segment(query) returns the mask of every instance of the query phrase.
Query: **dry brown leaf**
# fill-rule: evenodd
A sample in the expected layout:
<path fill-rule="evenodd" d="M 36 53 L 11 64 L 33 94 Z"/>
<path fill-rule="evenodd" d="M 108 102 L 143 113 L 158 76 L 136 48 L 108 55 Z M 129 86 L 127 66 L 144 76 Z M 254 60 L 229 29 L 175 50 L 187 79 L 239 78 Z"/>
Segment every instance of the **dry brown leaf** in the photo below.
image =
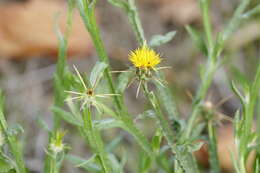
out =
<path fill-rule="evenodd" d="M 43 55 L 57 55 L 58 44 L 57 37 L 55 33 L 55 15 L 60 14 L 58 19 L 61 30 L 63 33 L 65 30 L 67 9 L 65 3 L 54 1 L 37 1 L 31 1 L 24 3 L 11 3 L 7 5 L 2 5 L 0 8 L 0 57 L 9 58 L 24 58 Z M 90 54 L 93 50 L 89 36 L 85 29 L 82 21 L 79 14 L 75 14 L 73 18 L 73 25 L 69 41 L 68 52 L 69 55 L 76 55 L 80 54 L 85 55 Z"/>

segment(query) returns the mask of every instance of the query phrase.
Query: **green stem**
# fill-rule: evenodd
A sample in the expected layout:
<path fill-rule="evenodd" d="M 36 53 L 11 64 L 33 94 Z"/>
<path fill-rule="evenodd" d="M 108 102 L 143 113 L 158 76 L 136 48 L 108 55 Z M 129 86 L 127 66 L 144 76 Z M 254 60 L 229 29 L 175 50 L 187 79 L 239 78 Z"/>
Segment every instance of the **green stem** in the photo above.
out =
<path fill-rule="evenodd" d="M 64 90 L 66 90 L 66 80 L 67 56 L 68 40 L 69 36 L 72 26 L 73 8 L 74 10 L 73 0 L 68 0 L 69 7 L 68 10 L 68 15 L 66 23 L 66 29 L 64 37 L 61 32 L 59 30 L 58 25 L 56 29 L 59 44 L 58 59 L 57 66 L 54 78 L 54 105 L 58 107 L 62 107 L 64 105 L 64 101 L 66 97 L 65 93 L 64 95 Z M 55 112 L 54 115 L 54 131 L 57 131 L 60 127 L 61 122 L 60 117 Z"/>
<path fill-rule="evenodd" d="M 8 137 L 9 139 L 8 138 L 9 143 L 8 141 L 11 151 L 12 155 L 13 154 L 17 164 L 18 169 L 18 173 L 27 173 L 25 165 L 23 158 L 23 156 L 19 145 L 17 140 L 12 137 Z"/>
<path fill-rule="evenodd" d="M 142 87 L 146 97 L 149 101 L 156 113 L 156 118 L 159 123 L 158 123 L 162 132 L 166 139 L 168 144 L 171 148 L 173 150 L 174 141 L 174 137 L 171 129 L 168 123 L 168 122 L 163 115 L 162 111 L 160 107 L 159 102 L 155 95 L 149 92 L 148 88 L 146 83 L 142 83 Z"/>
<path fill-rule="evenodd" d="M 247 148 L 248 150 L 248 145 L 252 142 L 250 139 L 251 133 L 252 135 L 252 130 L 254 119 L 255 107 L 259 93 L 260 83 L 260 61 L 259 61 L 255 77 L 254 81 L 249 91 L 249 93 L 247 93 L 245 97 L 244 110 L 243 119 L 242 119 L 244 126 L 244 130 L 240 138 L 239 154 L 239 158 L 240 162 L 241 170 L 244 170 L 246 166 L 246 161 L 248 157 Z"/>
<path fill-rule="evenodd" d="M 128 16 L 131 23 L 132 28 L 133 26 L 133 31 L 135 32 L 136 36 L 137 39 L 140 45 L 144 45 L 146 41 L 145 39 L 144 32 L 144 31 L 142 27 L 138 12 L 136 7 L 135 2 L 134 0 L 128 0 L 129 7 L 130 9 L 128 13 Z"/>
<path fill-rule="evenodd" d="M 84 112 L 83 119 L 84 126 L 82 127 L 84 128 L 83 131 L 84 132 L 91 147 L 96 153 L 99 158 L 101 166 L 103 169 L 104 173 L 112 173 L 111 167 L 108 158 L 108 156 L 105 150 L 103 142 L 101 138 L 100 132 L 95 127 L 93 123 L 92 122 L 90 106 L 88 106 Z"/>
<path fill-rule="evenodd" d="M 214 43 L 212 31 L 212 26 L 210 21 L 209 6 L 209 0 L 200 0 L 200 5 L 201 5 L 203 21 L 204 21 L 203 24 L 207 39 L 209 47 L 207 48 L 210 50 L 212 50 L 214 46 Z"/>
<path fill-rule="evenodd" d="M 0 108 L 0 122 L 1 128 L 3 131 L 7 140 L 8 145 L 12 155 L 13 155 L 14 158 L 16 163 L 16 169 L 17 173 L 27 173 L 25 165 L 23 158 L 23 155 L 21 149 L 21 145 L 20 147 L 19 142 L 16 138 L 16 136 L 11 136 L 7 134 L 7 130 L 8 126 L 3 113 L 2 108 Z M 1 96 L 1 90 L 0 92 L 0 98 Z"/>
<path fill-rule="evenodd" d="M 239 173 L 247 173 L 245 163 L 246 165 L 245 160 L 243 156 L 240 158 L 239 165 Z"/>
<path fill-rule="evenodd" d="M 209 146 L 210 162 L 210 166 L 212 170 L 212 173 L 220 173 L 219 161 L 218 159 L 217 148 L 217 144 L 215 128 L 214 128 L 212 120 L 209 120 L 208 125 L 209 142 Z"/>
<path fill-rule="evenodd" d="M 148 99 L 156 113 L 156 117 L 164 134 L 164 135 L 166 138 L 169 145 L 170 146 L 172 147 L 173 145 L 174 140 L 174 136 L 170 127 L 168 123 L 168 122 L 163 115 L 162 111 L 159 104 L 158 100 L 155 95 L 153 95 L 148 91 L 147 84 L 145 83 L 143 83 L 142 86 L 144 92 L 147 99 Z"/>
<path fill-rule="evenodd" d="M 57 165 L 56 156 L 55 154 L 55 157 L 51 157 L 50 160 L 50 173 L 58 173 L 59 171 L 57 170 L 59 170 Z"/>

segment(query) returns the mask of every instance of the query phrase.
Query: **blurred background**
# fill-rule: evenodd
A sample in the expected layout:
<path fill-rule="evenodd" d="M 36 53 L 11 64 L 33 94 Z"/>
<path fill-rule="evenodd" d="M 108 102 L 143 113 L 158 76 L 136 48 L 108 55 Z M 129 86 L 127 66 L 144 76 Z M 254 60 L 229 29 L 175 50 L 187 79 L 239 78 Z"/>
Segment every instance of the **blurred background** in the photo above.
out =
<path fill-rule="evenodd" d="M 66 13 L 66 1 L 60 0 L 0 0 L 0 88 L 4 90 L 6 98 L 6 115 L 10 123 L 20 123 L 26 131 L 22 136 L 24 143 L 26 160 L 29 168 L 36 173 L 41 172 L 43 164 L 44 152 L 47 142 L 47 133 L 38 126 L 36 122 L 37 116 L 41 116 L 51 127 L 52 123 L 52 115 L 50 108 L 53 103 L 53 75 L 57 58 L 57 38 L 54 31 L 55 22 L 59 22 L 60 30 L 65 31 Z M 173 68 L 165 71 L 170 86 L 176 99 L 179 110 L 184 119 L 189 114 L 191 106 L 191 100 L 200 81 L 199 76 L 199 67 L 206 59 L 192 42 L 184 27 L 188 24 L 192 25 L 202 32 L 200 12 L 197 0 L 136 0 L 147 40 L 156 34 L 164 34 L 173 30 L 177 31 L 176 37 L 170 42 L 157 49 L 164 59 L 163 64 Z M 224 53 L 226 60 L 224 65 L 217 72 L 207 98 L 208 102 L 217 105 L 215 114 L 232 118 L 236 110 L 240 108 L 239 102 L 230 89 L 230 81 L 243 76 L 249 80 L 254 76 L 255 68 L 260 56 L 260 16 L 255 16 L 241 25 L 229 40 Z M 97 17 L 101 30 L 102 36 L 114 70 L 125 70 L 129 64 L 127 57 L 129 51 L 138 47 L 137 42 L 126 17 L 122 10 L 112 6 L 106 1 L 98 1 L 97 12 Z M 70 39 L 68 52 L 70 65 L 75 64 L 81 72 L 89 72 L 97 59 L 95 51 L 78 13 L 74 14 L 73 27 Z M 240 0 L 212 0 L 211 16 L 215 32 L 220 31 L 232 15 Z M 73 127 L 66 125 L 65 129 L 70 129 L 65 141 L 72 147 L 71 152 L 86 158 L 88 152 L 84 143 Z M 127 91 L 127 102 L 133 115 L 140 113 L 144 110 L 145 100 L 141 97 L 135 99 L 136 86 L 132 85 Z M 219 126 L 222 131 L 219 136 L 221 142 L 219 145 L 225 146 L 222 153 L 228 154 L 225 142 L 230 143 L 232 129 L 224 123 Z M 125 145 L 134 151 L 129 160 L 127 171 L 134 172 L 131 166 L 135 161 L 138 155 L 133 141 L 127 139 L 131 137 L 123 133 L 126 139 Z M 76 173 L 81 171 L 73 168 L 70 164 L 66 164 L 63 173 Z M 151 126 L 141 127 L 149 135 Z M 108 140 L 113 134 L 113 130 L 106 134 Z M 222 166 L 227 170 L 231 169 L 231 164 Z M 258 0 L 252 0 L 252 7 L 256 4 Z"/>

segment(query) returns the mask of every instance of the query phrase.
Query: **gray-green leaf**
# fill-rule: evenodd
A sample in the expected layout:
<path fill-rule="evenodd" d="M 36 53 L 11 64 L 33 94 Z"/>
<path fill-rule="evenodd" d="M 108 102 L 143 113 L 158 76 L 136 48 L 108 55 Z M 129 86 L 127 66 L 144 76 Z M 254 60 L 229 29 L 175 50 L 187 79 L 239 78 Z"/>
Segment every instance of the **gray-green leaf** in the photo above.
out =
<path fill-rule="evenodd" d="M 103 74 L 105 70 L 108 66 L 106 63 L 102 62 L 100 62 L 98 61 L 95 65 L 91 72 L 90 77 L 90 83 L 92 87 L 95 87 L 103 75 Z"/>
<path fill-rule="evenodd" d="M 119 93 L 123 93 L 127 87 L 129 83 L 133 77 L 134 76 L 134 72 L 131 70 L 129 70 L 129 71 L 121 73 L 118 78 L 117 87 L 117 92 Z"/>
<path fill-rule="evenodd" d="M 172 40 L 176 34 L 176 31 L 171 31 L 164 35 L 157 35 L 153 36 L 150 42 L 149 43 L 150 46 L 153 47 L 157 47 L 168 42 Z"/>
<path fill-rule="evenodd" d="M 65 111 L 62 109 L 58 107 L 54 107 L 56 106 L 52 107 L 52 111 L 58 116 L 59 116 L 64 120 L 69 123 L 77 126 L 83 126 L 83 125 L 82 121 L 81 121 L 74 116 L 72 116 L 74 115 L 70 113 L 66 111 Z"/>

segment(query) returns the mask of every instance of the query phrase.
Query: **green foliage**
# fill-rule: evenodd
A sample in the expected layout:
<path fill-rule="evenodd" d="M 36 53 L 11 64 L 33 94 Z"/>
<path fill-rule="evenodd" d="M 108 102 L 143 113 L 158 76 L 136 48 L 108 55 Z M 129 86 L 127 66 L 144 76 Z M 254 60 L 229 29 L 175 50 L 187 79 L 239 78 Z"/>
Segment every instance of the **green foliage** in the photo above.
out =
<path fill-rule="evenodd" d="M 3 157 L 2 155 L 0 158 L 0 173 L 8 173 L 12 171 L 13 169 L 14 171 L 14 168 L 12 164 L 12 162 L 11 164 L 9 159 L 8 161 L 8 159 Z"/>
<path fill-rule="evenodd" d="M 27 172 L 23 158 L 22 149 L 20 143 L 18 139 L 18 134 L 22 131 L 23 131 L 21 126 L 17 125 L 11 128 L 9 128 L 4 115 L 4 99 L 1 89 L 0 92 L 0 127 L 1 137 L 2 143 L 0 147 L 1 147 L 0 155 L 2 159 L 4 169 L 8 169 L 8 166 L 5 164 L 8 163 L 9 165 L 10 171 L 14 170 L 18 173 L 27 173 Z M 3 145 L 6 143 L 8 147 L 8 151 L 3 151 Z M 9 151 L 11 153 L 11 157 L 7 156 Z"/>
<path fill-rule="evenodd" d="M 68 15 L 65 36 L 61 33 L 58 26 L 56 26 L 56 34 L 58 38 L 59 46 L 58 59 L 56 71 L 54 75 L 54 106 L 60 108 L 64 106 L 64 102 L 67 96 L 65 92 L 63 91 L 68 90 L 70 84 L 68 78 L 69 80 L 70 75 L 68 69 L 66 60 L 67 56 L 68 39 L 72 25 L 72 16 L 74 8 L 74 1 L 72 0 L 68 0 L 69 7 L 68 10 Z M 48 149 L 46 155 L 45 159 L 44 172 L 47 173 L 58 173 L 60 169 L 61 164 L 64 158 L 65 153 L 62 150 L 62 154 L 56 155 L 58 154 L 52 154 Z M 51 135 L 56 133 L 59 129 L 61 125 L 60 112 L 52 112 L 54 113 L 54 117 L 53 119 L 54 123 L 54 127 L 52 131 L 41 121 L 40 123 L 44 129 L 45 128 L 49 133 L 49 140 L 51 139 Z M 51 145 L 51 141 L 49 141 L 49 145 Z"/>
<path fill-rule="evenodd" d="M 96 155 L 93 156 L 87 160 L 73 155 L 67 155 L 66 158 L 68 160 L 77 167 L 81 168 L 87 171 L 90 171 L 94 173 L 98 173 L 102 170 L 101 169 L 98 165 L 95 164 L 95 159 Z"/>
<path fill-rule="evenodd" d="M 51 128 L 39 117 L 37 121 L 39 126 L 49 133 L 49 141 L 46 151 L 44 173 L 56 173 L 61 172 L 62 165 L 65 158 L 77 168 L 94 173 L 122 173 L 126 172 L 125 166 L 131 154 L 128 149 L 122 145 L 126 136 L 123 130 L 132 136 L 134 143 L 141 148 L 134 152 L 139 153 L 134 169 L 139 173 L 159 172 L 164 173 L 197 173 L 201 172 L 193 153 L 198 151 L 203 144 L 199 139 L 204 138 L 209 147 L 210 172 L 221 173 L 217 151 L 216 125 L 214 119 L 214 111 L 205 109 L 205 101 L 208 91 L 211 86 L 215 73 L 222 63 L 222 58 L 227 41 L 243 20 L 259 13 L 259 5 L 250 10 L 246 11 L 250 4 L 250 0 L 242 0 L 226 27 L 218 33 L 214 33 L 210 15 L 210 0 L 200 0 L 203 28 L 204 32 L 200 32 L 192 26 L 185 27 L 197 49 L 206 57 L 205 62 L 200 69 L 201 81 L 191 106 L 191 111 L 188 120 L 183 119 L 178 111 L 172 91 L 168 86 L 162 70 L 164 67 L 141 69 L 146 73 L 144 82 L 138 75 L 140 71 L 139 67 L 131 67 L 120 74 L 115 82 L 113 78 L 109 61 L 95 16 L 96 0 L 68 0 L 68 12 L 67 29 L 63 35 L 57 27 L 56 31 L 59 43 L 59 55 L 56 71 L 54 75 L 54 105 L 50 108 L 54 115 L 53 123 L 55 127 Z M 232 90 L 239 97 L 242 107 L 241 111 L 237 111 L 234 122 L 235 139 L 238 156 L 231 152 L 236 173 L 246 173 L 246 162 L 251 152 L 257 152 L 255 167 L 255 172 L 259 172 L 260 134 L 252 130 L 257 105 L 259 101 L 260 75 L 260 61 L 253 81 L 248 80 L 246 76 L 236 68 L 232 68 L 235 78 L 231 85 Z M 70 71 L 66 60 L 67 56 L 68 39 L 72 24 L 72 17 L 74 8 L 78 9 L 83 21 L 96 49 L 99 60 L 94 66 L 89 74 L 82 74 L 75 68 L 76 73 Z M 7 124 L 4 114 L 4 98 L 0 91 L 0 143 L 0 173 L 5 172 L 28 173 L 22 155 L 23 151 L 18 137 L 23 134 L 23 128 L 18 125 L 11 126 Z M 109 3 L 124 10 L 128 18 L 133 31 L 140 46 L 147 44 L 152 47 L 157 47 L 171 41 L 177 33 L 172 31 L 164 35 L 155 35 L 147 42 L 134 0 L 108 0 Z M 61 128 L 62 122 L 67 123 L 73 128 L 75 128 L 85 142 L 89 152 L 92 156 L 86 159 L 69 153 L 69 147 L 63 141 L 65 133 Z M 124 101 L 124 94 L 130 83 L 138 81 L 140 88 L 149 104 L 146 109 L 135 117 L 129 113 L 128 107 Z M 142 120 L 142 124 L 148 120 L 153 122 L 150 128 L 152 134 L 149 138 L 139 127 L 137 120 Z M 103 133 L 111 129 L 115 130 L 117 135 L 111 139 L 104 138 Z M 118 148 L 124 152 L 117 153 Z M 105 91 L 109 93 L 98 93 Z"/>
<path fill-rule="evenodd" d="M 251 151 L 252 153 L 252 148 L 256 147 L 255 149 L 259 148 L 260 147 L 256 144 L 255 146 L 249 146 L 259 140 L 259 135 L 253 131 L 252 127 L 253 127 L 254 118 L 255 112 L 255 108 L 257 100 L 259 94 L 260 82 L 260 64 L 259 62 L 255 76 L 253 82 L 249 84 L 245 84 L 241 82 L 242 87 L 241 85 L 242 90 L 240 92 L 239 89 L 233 84 L 232 83 L 232 88 L 236 94 L 240 99 L 243 109 L 241 113 L 237 112 L 236 116 L 235 127 L 235 138 L 237 142 L 237 146 L 236 146 L 239 152 L 238 157 L 239 157 L 238 161 L 234 161 L 237 168 L 237 172 L 240 173 L 245 173 L 246 171 L 246 160 L 247 160 L 250 153 Z"/>

